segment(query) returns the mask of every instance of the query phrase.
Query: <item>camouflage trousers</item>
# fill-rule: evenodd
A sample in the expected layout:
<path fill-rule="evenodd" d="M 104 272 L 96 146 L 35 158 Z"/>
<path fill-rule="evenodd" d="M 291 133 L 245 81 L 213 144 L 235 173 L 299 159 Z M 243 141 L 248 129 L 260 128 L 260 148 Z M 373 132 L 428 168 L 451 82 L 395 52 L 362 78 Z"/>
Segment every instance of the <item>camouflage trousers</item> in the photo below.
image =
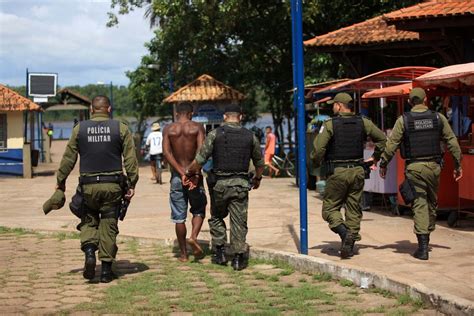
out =
<path fill-rule="evenodd" d="M 327 178 L 323 201 L 322 214 L 323 219 L 328 223 L 331 229 L 343 223 L 354 236 L 355 240 L 361 240 L 360 232 L 360 225 L 362 218 L 362 212 L 360 202 L 362 196 L 364 184 L 364 169 L 358 165 L 358 167 L 348 168 L 336 167 L 334 173 Z M 345 204 L 345 219 L 342 215 L 340 210 Z"/>
<path fill-rule="evenodd" d="M 406 169 L 406 176 L 414 185 L 417 193 L 416 198 L 412 205 L 412 210 L 414 214 L 414 234 L 428 234 L 435 230 L 435 226 L 437 213 L 437 194 L 439 186 L 439 181 L 441 170 L 440 165 L 435 162 L 418 162 L 409 164 Z"/>
<path fill-rule="evenodd" d="M 116 244 L 116 238 L 119 232 L 118 228 L 117 211 L 121 201 L 122 194 L 122 190 L 119 184 L 113 183 L 100 183 L 96 184 L 88 184 L 83 186 L 84 190 L 84 204 L 87 214 L 80 226 L 81 248 L 89 244 L 95 245 L 98 249 L 98 254 L 99 260 L 111 262 L 115 259 L 118 248 Z"/>
<path fill-rule="evenodd" d="M 247 252 L 246 236 L 248 231 L 247 223 L 248 211 L 248 188 L 239 186 L 225 186 L 218 183 L 213 189 L 212 193 L 215 204 L 211 211 L 211 217 L 209 220 L 210 231 L 213 245 L 224 245 L 227 241 L 227 229 L 224 220 L 229 214 L 230 226 L 230 249 L 231 253 L 243 253 Z"/>

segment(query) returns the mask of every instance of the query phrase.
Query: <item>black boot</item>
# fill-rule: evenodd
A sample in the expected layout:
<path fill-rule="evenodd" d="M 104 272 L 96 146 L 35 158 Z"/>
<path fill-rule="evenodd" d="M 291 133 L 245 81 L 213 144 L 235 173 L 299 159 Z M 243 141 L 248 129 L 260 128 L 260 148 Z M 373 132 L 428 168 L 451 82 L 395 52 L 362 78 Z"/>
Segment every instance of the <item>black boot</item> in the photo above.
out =
<path fill-rule="evenodd" d="M 116 278 L 115 274 L 112 271 L 112 262 L 108 262 L 102 261 L 102 269 L 100 278 L 100 282 L 103 283 L 108 283 L 112 281 L 112 280 Z"/>
<path fill-rule="evenodd" d="M 239 254 L 235 254 L 231 264 L 234 270 L 239 271 L 244 269 L 247 267 L 243 253 L 237 253 Z"/>
<path fill-rule="evenodd" d="M 222 265 L 227 265 L 228 260 L 227 260 L 225 252 L 225 246 L 223 245 L 217 245 L 215 248 L 215 252 L 212 258 L 212 262 L 215 264 Z"/>
<path fill-rule="evenodd" d="M 342 259 L 345 259 L 353 256 L 353 250 L 354 244 L 355 242 L 351 233 L 349 232 L 344 224 L 342 224 L 330 229 L 339 235 L 341 239 L 341 245 L 340 254 Z"/>
<path fill-rule="evenodd" d="M 429 258 L 428 252 L 429 242 L 429 234 L 417 234 L 418 244 L 418 248 L 413 255 L 416 258 L 422 260 L 428 260 Z"/>
<path fill-rule="evenodd" d="M 96 245 L 91 244 L 87 244 L 81 249 L 84 251 L 85 255 L 85 260 L 83 273 L 83 277 L 90 280 L 94 278 L 95 276 L 96 259 L 95 252 L 97 249 Z"/>

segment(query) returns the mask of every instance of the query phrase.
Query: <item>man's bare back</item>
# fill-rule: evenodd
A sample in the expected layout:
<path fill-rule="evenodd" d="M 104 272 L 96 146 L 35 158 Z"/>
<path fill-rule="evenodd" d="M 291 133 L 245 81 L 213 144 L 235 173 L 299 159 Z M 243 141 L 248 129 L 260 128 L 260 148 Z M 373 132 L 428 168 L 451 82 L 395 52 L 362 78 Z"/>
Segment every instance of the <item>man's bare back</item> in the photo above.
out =
<path fill-rule="evenodd" d="M 200 124 L 184 118 L 167 126 L 164 132 L 163 151 L 166 159 L 170 163 L 174 170 L 183 175 L 185 169 L 194 159 L 198 150 L 203 143 L 205 134 L 204 127 Z"/>

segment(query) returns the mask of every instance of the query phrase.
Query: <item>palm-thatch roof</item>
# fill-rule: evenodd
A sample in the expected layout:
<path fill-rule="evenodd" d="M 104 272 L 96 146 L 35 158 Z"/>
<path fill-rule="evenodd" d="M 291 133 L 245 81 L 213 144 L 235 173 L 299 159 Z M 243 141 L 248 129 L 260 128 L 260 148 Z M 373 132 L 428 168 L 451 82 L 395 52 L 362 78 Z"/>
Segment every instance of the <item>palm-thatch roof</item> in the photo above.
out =
<path fill-rule="evenodd" d="M 5 86 L 0 84 L 0 111 L 40 111 L 41 107 L 35 103 L 28 99 L 22 96 L 18 93 L 10 89 Z"/>
<path fill-rule="evenodd" d="M 166 98 L 163 102 L 170 103 L 204 101 L 231 101 L 235 100 L 239 101 L 244 99 L 245 97 L 242 93 L 218 81 L 209 75 L 204 74 L 192 82 L 184 86 Z"/>

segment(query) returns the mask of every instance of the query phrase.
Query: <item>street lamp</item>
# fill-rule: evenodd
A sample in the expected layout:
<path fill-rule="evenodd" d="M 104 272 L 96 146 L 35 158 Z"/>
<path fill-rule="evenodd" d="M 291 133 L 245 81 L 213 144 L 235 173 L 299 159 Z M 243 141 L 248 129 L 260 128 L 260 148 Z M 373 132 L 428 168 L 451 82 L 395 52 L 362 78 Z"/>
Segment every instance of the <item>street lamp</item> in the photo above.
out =
<path fill-rule="evenodd" d="M 111 107 L 110 118 L 113 118 L 113 108 L 114 110 L 113 101 L 113 84 L 111 80 L 109 85 L 110 93 L 110 105 Z M 99 81 L 96 83 L 99 85 L 106 85 L 105 82 Z"/>

